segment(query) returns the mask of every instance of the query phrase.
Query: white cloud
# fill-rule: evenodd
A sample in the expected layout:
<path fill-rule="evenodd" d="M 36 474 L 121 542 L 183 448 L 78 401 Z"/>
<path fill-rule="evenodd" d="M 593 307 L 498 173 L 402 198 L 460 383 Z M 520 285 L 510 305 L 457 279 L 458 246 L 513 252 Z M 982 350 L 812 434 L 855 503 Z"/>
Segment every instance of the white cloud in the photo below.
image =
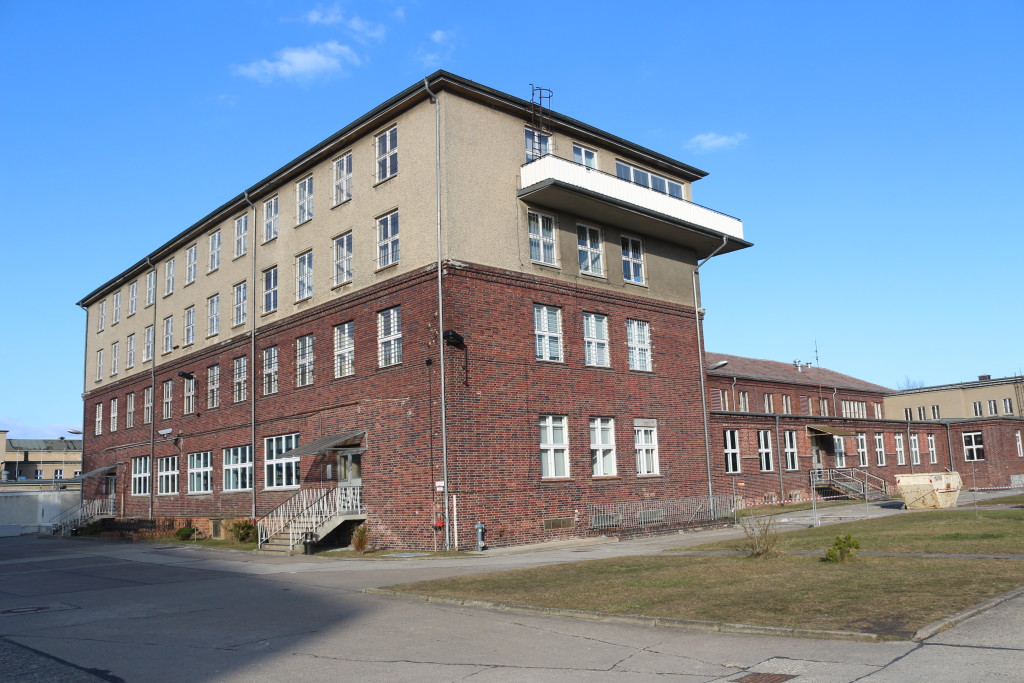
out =
<path fill-rule="evenodd" d="M 426 68 L 436 68 L 441 66 L 452 58 L 455 48 L 454 41 L 455 31 L 449 30 L 435 30 L 428 35 L 429 42 L 423 44 L 419 47 L 417 56 L 422 65 Z"/>
<path fill-rule="evenodd" d="M 310 24 L 319 24 L 330 25 L 338 23 L 342 21 L 343 17 L 339 7 L 335 5 L 329 8 L 324 9 L 320 7 L 309 11 L 302 18 Z"/>
<path fill-rule="evenodd" d="M 236 65 L 231 68 L 235 74 L 266 83 L 279 79 L 284 80 L 308 80 L 318 76 L 342 70 L 344 63 L 358 66 L 362 61 L 350 47 L 332 41 L 308 47 L 298 48 L 286 48 L 276 53 L 275 60 L 258 60 L 245 65 Z"/>
<path fill-rule="evenodd" d="M 386 27 L 382 24 L 373 23 L 354 16 L 345 22 L 345 26 L 358 38 L 363 40 L 368 39 L 380 40 L 384 38 L 386 33 Z"/>
<path fill-rule="evenodd" d="M 396 20 L 401 21 L 405 19 L 405 10 L 403 6 L 398 6 L 393 10 L 392 14 Z"/>
<path fill-rule="evenodd" d="M 315 25 L 342 25 L 346 28 L 361 42 L 384 39 L 386 32 L 386 26 L 363 19 L 357 16 L 346 17 L 337 5 L 325 8 L 319 6 L 302 16 L 302 21 Z"/>
<path fill-rule="evenodd" d="M 722 135 L 712 132 L 700 134 L 693 137 L 687 142 L 686 147 L 699 152 L 708 152 L 733 148 L 739 145 L 748 136 L 744 133 L 738 132 L 732 135 Z"/>

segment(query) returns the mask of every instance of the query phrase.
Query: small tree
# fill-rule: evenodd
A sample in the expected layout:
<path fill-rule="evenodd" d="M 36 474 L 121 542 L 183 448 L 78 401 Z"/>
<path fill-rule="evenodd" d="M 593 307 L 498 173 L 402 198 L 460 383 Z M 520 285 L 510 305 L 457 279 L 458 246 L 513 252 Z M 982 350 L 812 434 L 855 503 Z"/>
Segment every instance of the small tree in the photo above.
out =
<path fill-rule="evenodd" d="M 364 522 L 353 530 L 351 541 L 352 550 L 361 555 L 365 553 L 369 545 L 370 535 L 369 529 L 367 524 Z"/>
<path fill-rule="evenodd" d="M 827 550 L 824 557 L 824 561 L 844 563 L 853 559 L 855 550 L 860 549 L 860 543 L 849 534 L 843 536 L 837 536 L 831 548 Z"/>
<path fill-rule="evenodd" d="M 778 536 L 774 526 L 774 518 L 770 516 L 744 518 L 741 523 L 746 537 L 749 556 L 757 558 L 770 558 L 780 553 L 776 548 Z"/>

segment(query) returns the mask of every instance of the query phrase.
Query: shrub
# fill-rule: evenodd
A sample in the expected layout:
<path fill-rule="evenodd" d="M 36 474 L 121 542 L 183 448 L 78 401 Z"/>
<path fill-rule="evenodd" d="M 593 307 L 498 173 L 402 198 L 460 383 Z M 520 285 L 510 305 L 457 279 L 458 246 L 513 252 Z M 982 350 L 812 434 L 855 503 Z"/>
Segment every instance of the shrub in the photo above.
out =
<path fill-rule="evenodd" d="M 364 554 L 369 546 L 370 535 L 368 525 L 364 522 L 355 528 L 352 533 L 351 544 L 353 550 L 359 554 Z"/>
<path fill-rule="evenodd" d="M 184 526 L 174 531 L 174 538 L 179 541 L 187 541 L 192 539 L 192 537 L 198 533 L 198 529 L 191 526 Z"/>
<path fill-rule="evenodd" d="M 746 536 L 749 555 L 756 558 L 769 558 L 780 554 L 776 547 L 779 537 L 774 527 L 774 518 L 769 516 L 743 518 L 741 523 Z"/>
<path fill-rule="evenodd" d="M 843 536 L 837 536 L 831 548 L 827 550 L 824 557 L 824 561 L 829 562 L 846 562 L 853 559 L 855 550 L 860 549 L 860 543 L 849 534 Z"/>
<path fill-rule="evenodd" d="M 238 520 L 230 524 L 227 529 L 228 533 L 236 542 L 243 543 L 247 543 L 256 542 L 258 533 L 256 524 L 250 520 Z"/>

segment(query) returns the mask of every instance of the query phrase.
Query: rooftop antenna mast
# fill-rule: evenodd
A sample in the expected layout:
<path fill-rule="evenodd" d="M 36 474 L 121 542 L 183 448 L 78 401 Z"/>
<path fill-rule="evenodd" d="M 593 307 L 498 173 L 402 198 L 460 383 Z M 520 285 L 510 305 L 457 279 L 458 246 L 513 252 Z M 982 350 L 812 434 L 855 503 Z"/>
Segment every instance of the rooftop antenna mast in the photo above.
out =
<path fill-rule="evenodd" d="M 550 105 L 553 92 L 549 89 L 544 88 L 531 83 L 531 125 L 533 132 L 531 146 L 531 160 L 539 158 L 549 152 L 549 143 L 544 142 L 550 140 L 551 131 L 550 124 Z"/>

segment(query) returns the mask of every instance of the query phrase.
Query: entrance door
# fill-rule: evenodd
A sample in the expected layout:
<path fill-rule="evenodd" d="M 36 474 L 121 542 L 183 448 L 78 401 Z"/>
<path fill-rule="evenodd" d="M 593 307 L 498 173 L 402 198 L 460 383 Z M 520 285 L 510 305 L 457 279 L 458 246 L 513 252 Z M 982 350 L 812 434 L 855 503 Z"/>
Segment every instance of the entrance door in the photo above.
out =
<path fill-rule="evenodd" d="M 361 486 L 361 454 L 338 454 L 338 479 L 339 485 L 346 486 Z"/>
<path fill-rule="evenodd" d="M 822 449 L 818 446 L 812 446 L 812 465 L 814 469 L 823 469 L 823 456 Z"/>

